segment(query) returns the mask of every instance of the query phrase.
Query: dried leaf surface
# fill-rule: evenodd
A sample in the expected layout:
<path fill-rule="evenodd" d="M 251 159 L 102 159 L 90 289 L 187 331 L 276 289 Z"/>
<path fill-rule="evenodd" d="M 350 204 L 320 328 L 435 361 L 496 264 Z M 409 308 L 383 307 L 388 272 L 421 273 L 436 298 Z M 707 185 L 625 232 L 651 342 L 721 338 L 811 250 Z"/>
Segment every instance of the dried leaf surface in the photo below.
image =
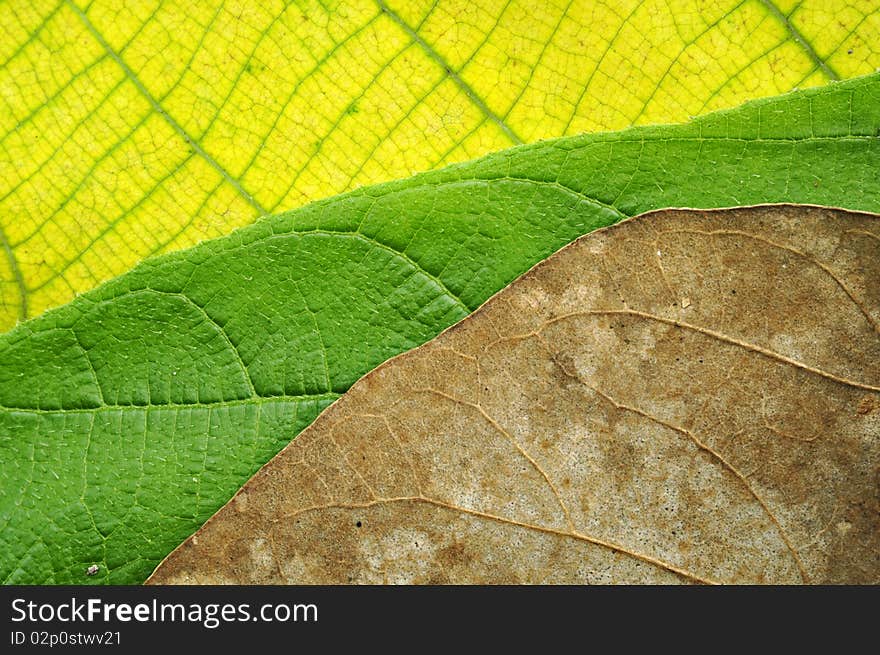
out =
<path fill-rule="evenodd" d="M 149 583 L 580 583 L 585 582 L 880 583 L 880 466 L 880 217 L 804 206 L 765 206 L 712 212 L 671 210 L 648 214 L 581 238 L 544 261 L 433 342 L 392 360 L 366 376 L 248 482 L 232 500 L 159 566 Z"/>

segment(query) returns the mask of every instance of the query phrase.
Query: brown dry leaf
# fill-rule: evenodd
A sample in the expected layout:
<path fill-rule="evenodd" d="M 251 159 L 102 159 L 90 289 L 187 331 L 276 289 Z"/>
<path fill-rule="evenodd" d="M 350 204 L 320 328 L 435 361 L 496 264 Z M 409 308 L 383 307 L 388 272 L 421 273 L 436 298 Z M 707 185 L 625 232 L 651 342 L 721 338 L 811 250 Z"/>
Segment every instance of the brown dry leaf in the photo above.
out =
<path fill-rule="evenodd" d="M 158 567 L 149 583 L 579 583 L 583 582 L 880 583 L 880 217 L 812 207 L 767 206 L 712 212 L 671 210 L 649 214 L 588 235 L 547 259 L 431 343 L 392 360 L 365 377 L 247 483 L 231 501 Z"/>

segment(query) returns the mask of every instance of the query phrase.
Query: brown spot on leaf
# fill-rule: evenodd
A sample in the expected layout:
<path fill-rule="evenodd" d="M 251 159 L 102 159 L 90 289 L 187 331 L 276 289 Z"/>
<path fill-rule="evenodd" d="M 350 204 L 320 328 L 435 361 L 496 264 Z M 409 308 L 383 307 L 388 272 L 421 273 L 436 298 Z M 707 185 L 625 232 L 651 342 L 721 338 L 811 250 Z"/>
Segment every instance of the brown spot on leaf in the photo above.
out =
<path fill-rule="evenodd" d="M 858 405 L 857 412 L 860 415 L 866 415 L 872 412 L 875 408 L 875 398 L 869 395 L 864 395 L 860 400 Z"/>

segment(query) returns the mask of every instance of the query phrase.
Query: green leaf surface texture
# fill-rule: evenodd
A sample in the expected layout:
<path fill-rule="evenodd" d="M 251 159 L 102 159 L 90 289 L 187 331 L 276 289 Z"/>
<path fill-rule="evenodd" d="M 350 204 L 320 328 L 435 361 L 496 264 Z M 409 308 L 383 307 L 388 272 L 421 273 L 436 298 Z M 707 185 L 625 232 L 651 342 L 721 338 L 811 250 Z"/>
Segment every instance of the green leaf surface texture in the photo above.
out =
<path fill-rule="evenodd" d="M 218 509 L 250 476 L 364 374 L 387 359 L 427 341 L 462 318 L 534 264 L 582 234 L 642 212 L 665 207 L 712 208 L 772 202 L 811 203 L 880 212 L 880 74 L 755 102 L 682 125 L 636 128 L 614 133 L 570 137 L 513 148 L 481 159 L 396 182 L 364 188 L 276 216 L 188 250 L 148 260 L 130 272 L 0 336 L 0 535 L 0 578 L 7 584 L 129 584 L 142 582 L 160 560 Z M 96 575 L 85 575 L 93 563 L 101 567 Z"/>

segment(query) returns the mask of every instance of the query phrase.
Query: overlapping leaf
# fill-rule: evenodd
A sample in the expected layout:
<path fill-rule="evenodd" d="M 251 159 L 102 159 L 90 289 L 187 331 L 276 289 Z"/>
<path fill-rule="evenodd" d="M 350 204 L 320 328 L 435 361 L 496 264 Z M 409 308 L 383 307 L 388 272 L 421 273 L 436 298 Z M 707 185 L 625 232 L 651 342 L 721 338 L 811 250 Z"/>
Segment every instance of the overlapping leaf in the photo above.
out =
<path fill-rule="evenodd" d="M 434 341 L 373 370 L 243 487 L 239 494 L 158 567 L 150 581 L 160 583 L 674 583 L 682 582 L 875 584 L 880 582 L 880 519 L 877 484 L 880 441 L 880 216 L 800 206 L 768 206 L 708 212 L 666 210 L 588 235 L 547 259 Z"/>
<path fill-rule="evenodd" d="M 57 310 L 23 324 L 0 338 L 0 526 L 0 571 L 5 582 L 141 582 L 159 560 L 198 527 L 264 463 L 362 375 L 391 356 L 423 343 L 465 315 L 532 265 L 585 232 L 651 208 L 677 206 L 717 207 L 771 201 L 794 201 L 880 210 L 880 138 L 880 76 L 874 76 L 756 103 L 681 126 L 633 129 L 619 133 L 568 138 L 519 148 L 407 180 L 364 189 L 272 218 L 190 250 L 156 259 Z M 86 568 L 98 564 L 99 574 L 86 577 Z"/>
<path fill-rule="evenodd" d="M 579 2 L 403 2 L 356 0 L 351 2 L 243 3 L 220 0 L 199 3 L 56 0 L 6 0 L 0 12 L 0 330 L 126 271 L 145 256 L 191 245 L 204 238 L 225 234 L 267 212 L 287 209 L 367 183 L 394 179 L 525 141 L 647 123 L 672 122 L 755 98 L 871 72 L 880 67 L 880 17 L 875 0 L 771 0 Z"/>

